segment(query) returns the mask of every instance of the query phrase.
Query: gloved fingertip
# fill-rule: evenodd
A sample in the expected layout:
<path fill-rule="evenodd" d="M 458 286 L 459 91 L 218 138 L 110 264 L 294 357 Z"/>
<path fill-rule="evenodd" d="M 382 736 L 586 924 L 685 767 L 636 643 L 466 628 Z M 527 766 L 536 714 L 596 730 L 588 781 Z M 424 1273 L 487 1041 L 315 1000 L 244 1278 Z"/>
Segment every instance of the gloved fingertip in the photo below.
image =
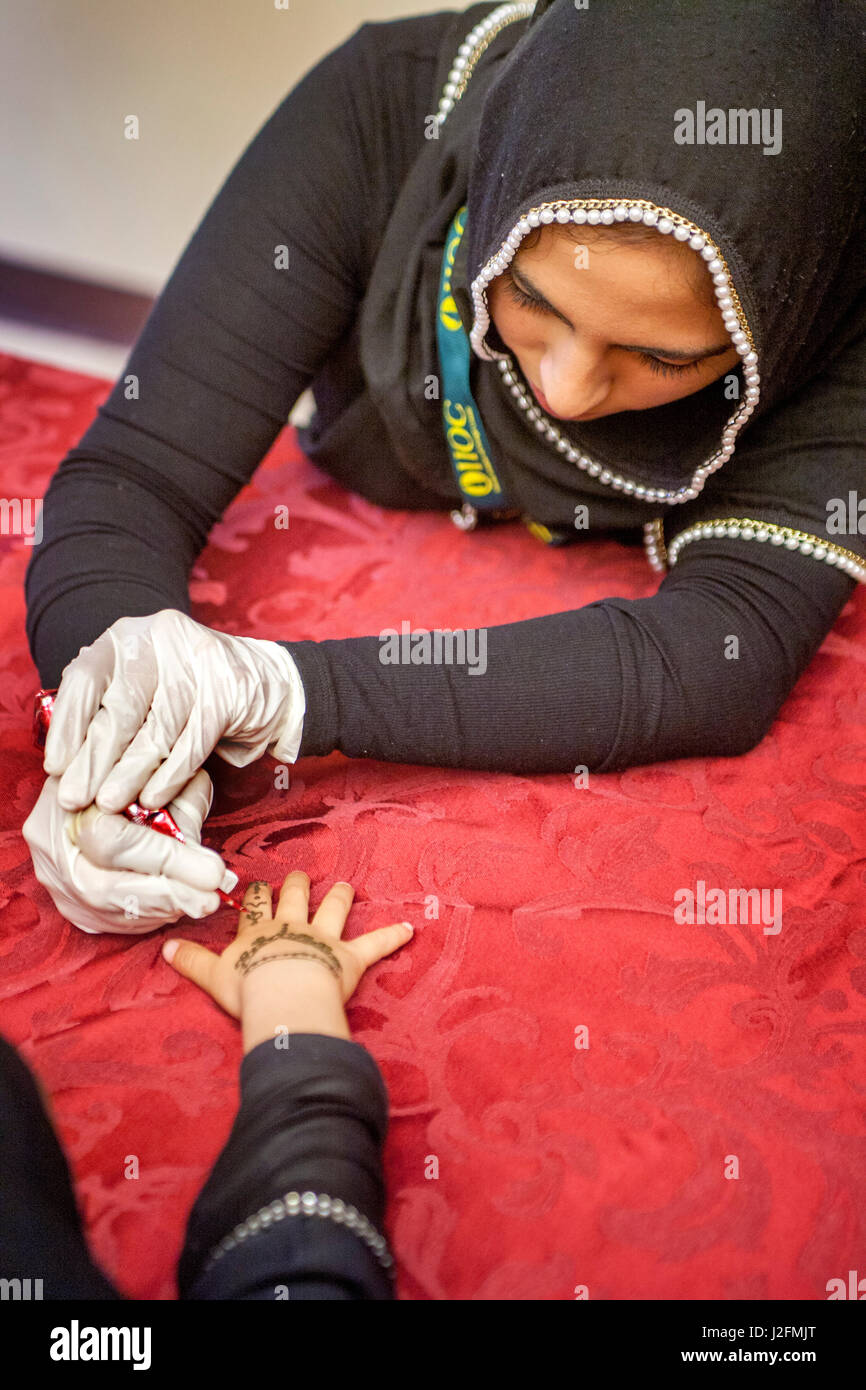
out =
<path fill-rule="evenodd" d="M 43 767 L 48 775 L 58 775 L 65 769 L 62 754 L 62 747 L 57 739 L 52 739 L 50 729 L 43 748 Z"/>
<path fill-rule="evenodd" d="M 80 810 L 87 806 L 89 802 L 83 799 L 76 793 L 74 788 L 65 787 L 61 780 L 57 793 L 58 803 L 61 809 L 72 812 Z"/>
<path fill-rule="evenodd" d="M 197 842 L 189 840 L 187 842 L 190 849 L 197 852 L 197 857 L 203 869 L 206 865 L 207 874 L 204 882 L 200 882 L 196 885 L 201 892 L 208 893 L 215 890 L 220 886 L 225 873 L 223 862 L 217 852 Z"/>

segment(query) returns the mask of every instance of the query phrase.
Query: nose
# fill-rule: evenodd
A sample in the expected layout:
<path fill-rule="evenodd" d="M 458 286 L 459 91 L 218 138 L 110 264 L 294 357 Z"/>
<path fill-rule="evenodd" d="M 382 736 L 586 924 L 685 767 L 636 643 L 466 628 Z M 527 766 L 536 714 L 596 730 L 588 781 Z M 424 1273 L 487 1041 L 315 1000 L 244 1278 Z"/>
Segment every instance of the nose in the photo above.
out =
<path fill-rule="evenodd" d="M 602 353 L 593 351 L 588 345 L 578 346 L 570 343 L 567 350 L 546 354 L 540 364 L 537 382 L 553 412 L 565 418 L 573 418 L 593 411 L 605 400 L 610 388 L 609 374 L 604 366 Z"/>

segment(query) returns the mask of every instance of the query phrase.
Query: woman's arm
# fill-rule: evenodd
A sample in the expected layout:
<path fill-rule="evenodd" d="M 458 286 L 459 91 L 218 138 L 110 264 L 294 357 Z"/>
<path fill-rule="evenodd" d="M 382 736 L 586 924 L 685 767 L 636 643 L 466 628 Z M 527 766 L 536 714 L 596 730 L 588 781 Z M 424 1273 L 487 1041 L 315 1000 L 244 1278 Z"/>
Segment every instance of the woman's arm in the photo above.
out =
<path fill-rule="evenodd" d="M 382 664 L 383 643 L 375 636 L 319 642 L 284 642 L 300 670 L 309 706 L 299 756 L 326 754 L 336 748 L 349 756 L 526 773 L 567 772 L 581 765 L 598 772 L 680 757 L 740 755 L 761 741 L 855 588 L 852 577 L 821 560 L 767 541 L 712 536 L 685 543 L 655 595 L 637 600 L 609 597 L 580 609 L 486 629 L 486 670 L 474 675 L 470 666 Z M 729 463 L 710 478 L 698 499 L 665 513 L 667 544 L 698 521 L 742 516 L 793 527 L 866 557 L 866 514 L 848 534 L 826 528 L 839 503 L 866 497 L 866 338 L 848 342 L 819 378 L 750 426 Z"/>
<path fill-rule="evenodd" d="M 381 664 L 382 641 L 375 636 L 317 642 L 284 642 L 299 668 L 309 703 L 298 757 L 324 755 L 336 748 L 351 757 L 527 773 L 568 772 L 580 765 L 600 772 L 680 757 L 739 755 L 754 747 L 768 732 L 784 699 L 820 645 L 855 585 L 849 577 L 796 553 L 724 539 L 684 547 L 680 561 L 652 597 L 635 600 L 608 598 L 576 610 L 486 629 L 486 671 L 475 676 L 470 665 Z M 737 637 L 738 656 L 729 658 L 731 636 Z"/>
<path fill-rule="evenodd" d="M 280 104 L 241 156 L 197 228 L 160 296 L 117 382 L 86 433 L 64 457 L 46 492 L 42 510 L 43 540 L 33 551 L 26 577 L 27 638 L 44 687 L 57 687 L 63 667 L 117 619 L 172 608 L 189 613 L 188 574 L 211 529 L 255 471 L 301 394 L 351 323 L 363 294 L 378 221 L 389 204 L 390 183 L 403 177 L 401 162 L 422 139 L 439 36 L 453 16 L 446 14 L 362 28 L 313 68 Z"/>

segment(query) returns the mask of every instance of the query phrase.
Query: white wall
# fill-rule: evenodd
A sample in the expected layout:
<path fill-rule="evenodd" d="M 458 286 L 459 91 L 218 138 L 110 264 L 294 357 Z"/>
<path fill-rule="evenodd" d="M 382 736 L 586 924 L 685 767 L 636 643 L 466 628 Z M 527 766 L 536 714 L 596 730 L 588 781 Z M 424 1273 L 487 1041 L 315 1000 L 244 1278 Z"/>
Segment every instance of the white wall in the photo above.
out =
<path fill-rule="evenodd" d="M 149 294 L 158 293 L 204 210 L 243 149 L 284 95 L 315 62 L 364 22 L 467 7 L 469 0 L 134 0 L 6 0 L 0 8 L 0 258 Z M 140 119 L 140 140 L 124 139 L 124 118 L 131 113 Z"/>

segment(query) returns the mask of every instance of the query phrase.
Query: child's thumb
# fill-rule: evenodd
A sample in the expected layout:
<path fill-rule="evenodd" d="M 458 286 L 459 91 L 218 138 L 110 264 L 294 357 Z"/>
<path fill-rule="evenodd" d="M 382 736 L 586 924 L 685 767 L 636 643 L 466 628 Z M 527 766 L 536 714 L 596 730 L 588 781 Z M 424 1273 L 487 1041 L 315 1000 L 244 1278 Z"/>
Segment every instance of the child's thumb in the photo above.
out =
<path fill-rule="evenodd" d="M 410 923 L 404 922 L 376 929 L 361 937 L 355 938 L 349 943 L 360 956 L 364 970 L 386 956 L 392 953 L 411 939 L 414 929 Z"/>
<path fill-rule="evenodd" d="M 213 987 L 213 973 L 219 957 L 198 943 L 180 938 L 166 940 L 162 948 L 163 958 L 180 974 L 189 979 L 215 998 Z"/>

